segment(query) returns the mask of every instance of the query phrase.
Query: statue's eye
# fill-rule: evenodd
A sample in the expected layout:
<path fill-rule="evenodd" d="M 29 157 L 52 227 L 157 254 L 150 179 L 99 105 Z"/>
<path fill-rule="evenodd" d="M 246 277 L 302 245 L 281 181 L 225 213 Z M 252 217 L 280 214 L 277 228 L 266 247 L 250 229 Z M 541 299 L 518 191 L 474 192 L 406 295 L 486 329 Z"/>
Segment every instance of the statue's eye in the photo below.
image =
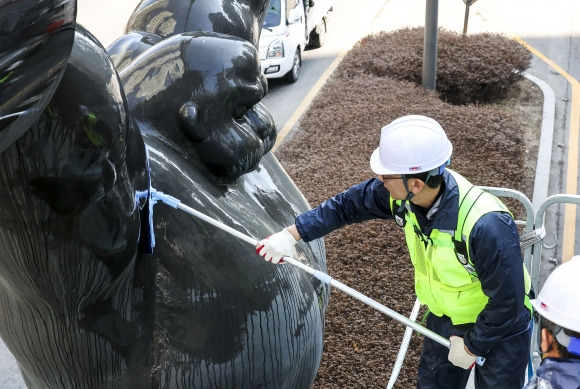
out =
<path fill-rule="evenodd" d="M 235 109 L 233 114 L 234 118 L 239 120 L 243 118 L 245 115 L 247 111 L 247 107 L 244 105 L 238 105 Z"/>

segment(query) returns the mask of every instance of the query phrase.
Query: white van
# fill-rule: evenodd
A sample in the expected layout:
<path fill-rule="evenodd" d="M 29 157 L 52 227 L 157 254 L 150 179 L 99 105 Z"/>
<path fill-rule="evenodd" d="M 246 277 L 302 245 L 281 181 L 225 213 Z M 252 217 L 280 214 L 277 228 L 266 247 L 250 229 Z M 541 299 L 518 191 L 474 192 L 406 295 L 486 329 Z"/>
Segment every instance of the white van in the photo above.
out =
<path fill-rule="evenodd" d="M 295 82 L 299 79 L 302 54 L 306 45 L 313 47 L 320 47 L 324 44 L 329 14 L 333 8 L 334 0 L 270 0 L 270 5 L 263 24 L 259 44 L 259 48 L 262 71 L 266 78 L 283 78 L 289 82 Z"/>

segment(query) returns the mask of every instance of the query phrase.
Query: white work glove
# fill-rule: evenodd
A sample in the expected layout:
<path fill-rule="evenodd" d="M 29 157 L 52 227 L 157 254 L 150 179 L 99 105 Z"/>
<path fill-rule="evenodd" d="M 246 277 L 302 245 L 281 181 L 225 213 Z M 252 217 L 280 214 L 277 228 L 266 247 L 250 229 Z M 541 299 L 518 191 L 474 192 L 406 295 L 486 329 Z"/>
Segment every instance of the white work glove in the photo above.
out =
<path fill-rule="evenodd" d="M 462 368 L 467 370 L 473 368 L 477 358 L 478 357 L 468 354 L 465 348 L 463 338 L 458 336 L 451 336 L 449 340 L 450 340 L 450 348 L 448 356 L 448 360 L 454 365 Z"/>
<path fill-rule="evenodd" d="M 283 263 L 282 257 L 287 256 L 292 258 L 294 251 L 294 247 L 297 241 L 287 229 L 283 229 L 282 231 L 267 237 L 258 242 L 256 246 L 256 252 L 267 261 L 270 261 L 275 264 Z"/>

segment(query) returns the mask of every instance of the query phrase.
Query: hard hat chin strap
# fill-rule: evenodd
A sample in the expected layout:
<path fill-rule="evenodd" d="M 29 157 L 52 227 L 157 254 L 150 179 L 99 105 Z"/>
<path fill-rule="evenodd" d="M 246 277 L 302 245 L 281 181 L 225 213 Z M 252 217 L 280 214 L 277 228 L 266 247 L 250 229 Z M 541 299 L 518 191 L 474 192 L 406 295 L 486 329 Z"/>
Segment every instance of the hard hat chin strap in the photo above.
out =
<path fill-rule="evenodd" d="M 407 176 L 404 174 L 402 174 L 402 178 L 404 185 L 405 189 L 407 192 L 407 196 L 402 202 L 401 200 L 401 204 L 398 210 L 398 212 L 401 212 L 406 205 L 407 204 L 409 203 L 414 195 L 409 189 L 408 187 L 407 180 Z"/>
<path fill-rule="evenodd" d="M 435 168 L 429 171 L 428 171 L 427 175 L 425 179 L 425 184 L 428 182 L 430 177 L 435 176 L 442 174 L 444 170 L 446 165 L 442 165 L 442 166 Z"/>
<path fill-rule="evenodd" d="M 554 330 L 553 335 L 559 344 L 565 347 L 572 354 L 580 356 L 580 339 L 578 338 L 572 337 L 566 334 L 561 326 L 556 326 Z M 541 321 L 541 317 L 542 316 L 538 315 L 536 326 L 538 326 L 537 339 L 534 351 L 538 352 L 542 355 L 542 359 L 544 359 L 543 355 L 547 352 L 552 348 L 552 344 L 549 345 L 548 350 L 544 351 L 541 348 L 541 344 L 542 338 L 541 334 L 542 330 Z"/>
<path fill-rule="evenodd" d="M 564 332 L 563 327 L 557 326 L 554 332 L 554 335 L 556 339 L 562 346 L 566 347 L 569 352 L 575 355 L 580 355 L 580 339 L 578 338 L 572 337 L 568 335 Z"/>
<path fill-rule="evenodd" d="M 433 176 L 437 176 L 443 174 L 446 166 L 450 164 L 450 158 L 446 163 L 427 172 L 427 175 L 424 181 L 426 186 L 428 179 Z M 399 211 L 401 211 L 403 207 L 406 202 L 410 202 L 414 195 L 409 189 L 407 181 L 407 175 L 402 174 L 402 179 L 406 190 L 408 194 L 405 200 L 403 200 Z"/>
<path fill-rule="evenodd" d="M 402 178 L 404 185 L 405 189 L 407 192 L 407 198 L 403 201 L 410 201 L 411 199 L 414 195 L 409 189 L 407 181 L 407 175 L 403 174 L 402 173 Z"/>

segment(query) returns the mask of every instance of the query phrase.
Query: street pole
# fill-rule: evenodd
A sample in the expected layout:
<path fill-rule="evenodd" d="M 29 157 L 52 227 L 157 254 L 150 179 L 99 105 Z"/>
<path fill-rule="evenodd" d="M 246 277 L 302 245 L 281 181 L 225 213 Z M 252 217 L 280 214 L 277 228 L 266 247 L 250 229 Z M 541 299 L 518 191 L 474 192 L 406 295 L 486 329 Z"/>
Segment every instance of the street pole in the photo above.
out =
<path fill-rule="evenodd" d="M 472 4 L 476 2 L 478 0 L 463 0 L 466 6 L 465 11 L 464 21 L 463 36 L 466 36 L 467 32 L 468 21 L 469 15 L 469 8 Z"/>
<path fill-rule="evenodd" d="M 426 0 L 425 28 L 424 29 L 424 47 L 423 64 L 422 85 L 425 89 L 436 90 L 436 77 L 437 55 L 438 25 L 438 0 Z"/>
<path fill-rule="evenodd" d="M 466 36 L 467 32 L 468 21 L 469 15 L 469 11 L 470 3 L 466 2 L 465 4 L 466 4 L 464 20 L 463 36 Z"/>

